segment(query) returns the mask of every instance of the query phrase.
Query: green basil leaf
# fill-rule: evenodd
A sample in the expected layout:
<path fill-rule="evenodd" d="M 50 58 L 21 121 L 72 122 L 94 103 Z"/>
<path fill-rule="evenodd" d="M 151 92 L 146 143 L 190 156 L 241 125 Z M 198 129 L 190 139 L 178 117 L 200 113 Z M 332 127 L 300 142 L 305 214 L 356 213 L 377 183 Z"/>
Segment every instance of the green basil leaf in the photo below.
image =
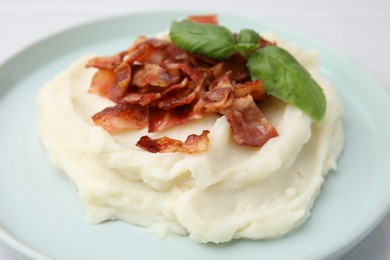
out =
<path fill-rule="evenodd" d="M 235 51 L 241 54 L 244 58 L 248 59 L 251 53 L 255 51 L 255 50 L 259 48 L 259 44 L 247 43 L 239 43 L 234 46 Z"/>
<path fill-rule="evenodd" d="M 261 49 L 249 58 L 247 65 L 253 79 L 258 79 L 262 80 L 267 93 L 276 97 L 284 101 L 292 104 L 304 111 L 316 121 L 320 121 L 324 116 L 326 109 L 326 100 L 322 89 L 314 79 L 310 75 L 308 71 L 302 66 L 298 62 L 293 56 L 283 49 L 275 46 L 269 46 Z"/>
<path fill-rule="evenodd" d="M 226 59 L 231 56 L 234 52 L 235 39 L 233 33 L 225 27 L 217 25 L 197 23 L 188 20 L 184 20 L 179 22 L 173 22 L 170 28 L 170 36 L 173 43 L 178 47 L 189 52 L 201 54 L 211 58 L 222 60 L 222 59 Z"/>
<path fill-rule="evenodd" d="M 238 42 L 241 43 L 247 43 L 258 44 L 260 39 L 260 38 L 259 34 L 255 31 L 250 29 L 244 29 L 240 31 L 238 35 Z"/>

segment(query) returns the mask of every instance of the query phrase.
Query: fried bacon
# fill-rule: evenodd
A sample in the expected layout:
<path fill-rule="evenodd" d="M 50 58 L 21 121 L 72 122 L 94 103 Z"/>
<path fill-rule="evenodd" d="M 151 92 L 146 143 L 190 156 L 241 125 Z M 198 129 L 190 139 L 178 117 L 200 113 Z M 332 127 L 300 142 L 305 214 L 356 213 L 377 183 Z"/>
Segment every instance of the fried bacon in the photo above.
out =
<path fill-rule="evenodd" d="M 241 98 L 234 99 L 232 106 L 226 111 L 226 117 L 230 124 L 234 139 L 237 144 L 241 145 L 245 145 L 259 147 L 263 146 L 268 140 L 279 135 L 277 132 L 269 123 L 254 101 L 251 95 L 246 96 Z"/>
<path fill-rule="evenodd" d="M 125 82 L 124 78 L 120 79 L 120 73 L 112 70 L 101 69 L 94 76 L 91 83 L 91 87 L 89 90 L 90 93 L 94 93 L 107 98 L 117 103 L 123 96 L 126 90 Z"/>
<path fill-rule="evenodd" d="M 172 85 L 171 86 L 159 91 L 146 90 L 145 92 L 132 92 L 123 97 L 123 101 L 130 104 L 140 104 L 141 106 L 145 106 L 150 104 L 153 101 L 157 100 L 171 92 L 173 92 L 185 87 L 188 83 L 188 79 L 184 78 L 180 83 Z"/>
<path fill-rule="evenodd" d="M 172 91 L 168 94 L 159 100 L 158 99 L 157 105 L 160 109 L 164 110 L 168 110 L 171 109 L 192 103 L 193 101 L 198 99 L 201 94 L 204 80 L 202 79 L 201 79 L 197 81 L 199 82 L 190 82 L 188 83 L 186 88 L 182 88 L 175 91 Z"/>
<path fill-rule="evenodd" d="M 197 103 L 194 108 L 194 113 L 201 113 L 214 112 L 222 114 L 224 109 L 232 104 L 234 96 L 233 95 L 233 91 L 234 87 L 230 79 L 231 71 L 227 71 L 225 75 L 217 80 L 209 87 L 209 91 L 202 95 Z"/>
<path fill-rule="evenodd" d="M 188 20 L 199 23 L 217 24 L 218 24 L 218 20 L 217 15 L 213 14 L 211 15 L 202 15 L 190 16 L 189 15 Z"/>
<path fill-rule="evenodd" d="M 197 54 L 188 53 L 180 49 L 170 42 L 159 39 L 139 37 L 127 50 L 111 56 L 93 58 L 85 66 L 99 69 L 92 79 L 90 92 L 112 100 L 117 104 L 107 108 L 95 114 L 92 118 L 94 123 L 112 134 L 125 130 L 148 128 L 148 132 L 156 132 L 186 123 L 192 120 L 200 118 L 206 113 L 216 113 L 227 118 L 231 128 L 233 137 L 237 144 L 242 145 L 261 147 L 270 139 L 278 135 L 275 129 L 270 125 L 255 102 L 259 102 L 267 97 L 262 81 L 258 80 L 252 81 L 247 67 L 245 58 L 240 55 L 236 54 L 223 61 L 213 59 Z M 209 142 L 206 129 L 201 135 L 190 135 L 184 142 L 167 137 L 163 137 L 155 140 L 145 136 L 140 139 L 137 146 L 150 152 L 175 152 L 194 153 L 206 150 Z M 192 16 L 188 18 L 195 22 L 217 24 L 217 18 L 214 14 L 206 16 Z M 261 39 L 260 47 L 274 44 Z"/>
<path fill-rule="evenodd" d="M 261 49 L 262 48 L 269 46 L 276 46 L 276 43 L 268 41 L 263 38 L 260 38 L 259 44 Z"/>
<path fill-rule="evenodd" d="M 213 67 L 211 69 L 210 73 L 213 75 L 214 79 L 218 79 L 218 78 L 223 76 L 227 71 L 231 71 L 231 79 L 236 83 L 240 83 L 244 82 L 251 81 L 251 79 L 250 74 L 246 66 L 246 61 L 242 56 L 238 55 L 234 55 L 224 61 L 220 62 Z"/>
<path fill-rule="evenodd" d="M 154 153 L 168 153 L 179 152 L 191 154 L 196 153 L 203 152 L 207 150 L 209 142 L 208 134 L 209 132 L 208 130 L 204 130 L 200 135 L 193 134 L 189 135 L 185 141 L 183 142 L 179 140 L 170 138 L 165 136 L 157 139 L 152 139 L 148 136 L 144 136 L 140 138 L 136 145 L 141 148 L 147 151 Z"/>
<path fill-rule="evenodd" d="M 150 85 L 158 87 L 166 87 L 171 83 L 169 82 L 174 81 L 167 71 L 157 64 L 151 63 L 147 63 L 135 69 L 132 79 L 131 84 L 139 88 L 142 88 L 147 86 Z M 174 78 L 175 80 L 179 80 L 179 78 Z"/>
<path fill-rule="evenodd" d="M 104 128 L 108 132 L 112 134 L 119 132 L 123 130 L 128 130 L 141 129 L 147 127 L 148 123 L 148 117 L 147 108 L 139 105 L 134 105 L 123 103 L 110 107 L 108 107 L 93 116 L 92 118 L 95 124 L 100 126 Z"/>
<path fill-rule="evenodd" d="M 125 93 L 128 87 L 131 80 L 132 74 L 132 70 L 130 66 L 126 63 L 122 62 L 115 70 L 116 74 L 116 84 L 117 84 L 121 91 L 121 97 Z"/>
<path fill-rule="evenodd" d="M 198 119 L 202 117 L 201 115 L 195 113 L 193 109 L 193 104 L 188 104 L 168 110 L 164 110 L 157 108 L 152 108 L 154 107 L 149 108 L 148 115 L 148 132 L 156 132 L 178 125 L 186 123 L 194 119 Z"/>
<path fill-rule="evenodd" d="M 117 67 L 122 61 L 123 57 L 125 54 L 125 52 L 123 52 L 111 56 L 99 57 L 94 58 L 89 61 L 86 65 L 87 68 L 92 67 L 99 69 L 113 69 Z"/>
<path fill-rule="evenodd" d="M 147 63 L 156 64 L 161 64 L 162 61 L 169 59 L 175 62 L 187 59 L 187 53 L 174 45 L 166 41 L 154 38 L 148 39 L 140 38 L 137 40 L 138 44 L 134 44 L 129 50 L 125 56 L 124 59 L 128 64 L 132 64 L 136 62 L 143 64 Z"/>
<path fill-rule="evenodd" d="M 226 88 L 215 89 L 217 90 L 210 91 L 204 94 L 194 107 L 194 112 L 197 113 L 205 113 L 212 112 L 221 113 L 226 107 L 230 106 L 233 100 L 232 95 L 232 89 L 225 87 Z"/>
<path fill-rule="evenodd" d="M 234 97 L 236 98 L 245 97 L 246 95 L 250 95 L 252 96 L 254 100 L 261 100 L 266 99 L 267 95 L 264 88 L 263 82 L 259 80 L 254 80 L 256 81 L 248 81 L 244 83 L 238 84 L 235 85 L 234 90 Z"/>

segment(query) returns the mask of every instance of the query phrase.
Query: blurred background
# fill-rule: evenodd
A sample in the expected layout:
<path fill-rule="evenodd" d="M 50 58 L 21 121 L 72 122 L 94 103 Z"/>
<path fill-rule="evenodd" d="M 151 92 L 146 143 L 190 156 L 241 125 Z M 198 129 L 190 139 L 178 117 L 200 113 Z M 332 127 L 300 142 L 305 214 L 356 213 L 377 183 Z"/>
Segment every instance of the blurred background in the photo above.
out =
<path fill-rule="evenodd" d="M 256 14 L 259 18 L 269 21 L 283 24 L 295 28 L 329 43 L 349 55 L 359 64 L 370 72 L 385 85 L 390 86 L 388 63 L 390 56 L 388 49 L 390 45 L 390 0 L 331 0 L 323 1 L 295 0 L 291 1 L 279 0 L 266 1 L 262 0 L 191 0 L 187 1 L 173 0 L 145 0 L 141 1 L 125 0 L 15 0 L 0 0 L 0 30 L 1 34 L 0 61 L 5 59 L 25 46 L 45 36 L 60 30 L 85 22 L 105 17 L 139 11 L 172 9 L 211 10 L 243 14 Z"/>
<path fill-rule="evenodd" d="M 144 0 L 140 1 L 110 0 L 0 0 L 0 64 L 25 47 L 55 32 L 83 23 L 107 17 L 134 12 L 150 10 L 190 10 L 194 13 L 212 12 L 216 13 L 221 12 L 238 14 L 242 15 L 249 14 L 258 16 L 260 19 L 290 27 L 317 38 L 344 52 L 353 60 L 381 83 L 390 95 L 390 0 L 333 0 L 321 1 L 299 0 L 290 1 L 274 0 L 269 1 L 259 0 L 255 1 L 243 0 L 193 0 L 189 1 L 161 0 Z M 343 258 L 357 260 L 369 259 L 374 260 L 390 259 L 390 214 L 356 247 Z M 5 253 L 0 244 L 0 259 L 12 259 Z"/>

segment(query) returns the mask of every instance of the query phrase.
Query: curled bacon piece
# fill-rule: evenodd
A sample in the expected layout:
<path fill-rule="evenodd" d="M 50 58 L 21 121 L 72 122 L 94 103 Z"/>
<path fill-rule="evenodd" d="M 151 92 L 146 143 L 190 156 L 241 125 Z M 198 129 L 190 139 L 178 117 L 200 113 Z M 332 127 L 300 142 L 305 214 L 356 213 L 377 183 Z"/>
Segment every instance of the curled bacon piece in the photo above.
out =
<path fill-rule="evenodd" d="M 208 134 L 209 132 L 208 130 L 204 130 L 200 135 L 193 134 L 189 135 L 185 141 L 183 142 L 179 140 L 170 138 L 165 136 L 157 139 L 153 139 L 147 136 L 142 136 L 136 145 L 142 149 L 154 153 L 168 153 L 179 152 L 191 154 L 196 153 L 203 152 L 207 150 L 209 142 Z"/>
<path fill-rule="evenodd" d="M 141 129 L 146 127 L 148 124 L 148 119 L 147 108 L 138 105 L 134 105 L 123 103 L 112 107 L 108 107 L 93 116 L 92 118 L 95 124 L 100 126 L 104 128 L 108 132 L 112 134 L 116 133 L 123 130 Z"/>
<path fill-rule="evenodd" d="M 132 74 L 132 70 L 130 66 L 126 63 L 122 63 L 115 69 L 116 75 L 116 82 L 121 90 L 121 97 L 125 93 L 128 87 L 131 80 Z"/>
<path fill-rule="evenodd" d="M 217 24 L 218 24 L 218 20 L 217 15 L 213 14 L 209 15 L 202 15 L 190 16 L 189 15 L 188 20 L 199 23 Z"/>
<path fill-rule="evenodd" d="M 225 115 L 230 124 L 235 142 L 241 145 L 245 145 L 259 147 L 263 146 L 268 140 L 279 135 L 277 132 L 269 123 L 254 101 L 251 95 L 247 95 L 247 96 L 240 98 L 234 100 L 232 106 L 227 110 Z"/>
<path fill-rule="evenodd" d="M 187 84 L 187 88 L 181 88 L 174 92 L 170 92 L 170 93 L 159 100 L 158 99 L 157 105 L 160 109 L 164 110 L 168 110 L 171 109 L 192 103 L 193 101 L 199 97 L 202 90 L 204 80 L 200 78 L 197 83 L 191 82 Z"/>
<path fill-rule="evenodd" d="M 163 110 L 156 108 L 149 108 L 148 119 L 148 132 L 156 132 L 178 125 L 183 124 L 190 121 L 194 119 L 201 118 L 201 116 L 195 113 L 193 109 L 193 104 L 184 105 L 173 109 L 167 110 Z"/>
<path fill-rule="evenodd" d="M 104 97 L 112 98 L 110 97 L 115 95 L 114 94 L 110 94 L 115 91 L 116 86 L 116 74 L 115 72 L 111 70 L 102 69 L 95 73 L 95 74 L 92 79 L 91 86 L 89 90 L 90 93 L 94 93 Z"/>
<path fill-rule="evenodd" d="M 151 63 L 147 63 L 142 66 L 138 68 L 134 71 L 133 77 L 131 83 L 135 86 L 141 88 L 151 85 L 159 87 L 167 87 L 173 80 L 173 84 L 178 82 L 174 82 L 180 79 L 178 78 L 174 78 L 174 79 L 169 75 L 167 71 L 157 64 Z"/>
<path fill-rule="evenodd" d="M 263 82 L 259 80 L 254 80 L 256 81 L 248 81 L 244 83 L 238 84 L 235 85 L 234 90 L 234 97 L 236 98 L 245 97 L 246 95 L 250 95 L 252 96 L 254 100 L 261 100 L 266 99 L 267 95 L 264 88 Z"/>
<path fill-rule="evenodd" d="M 222 112 L 224 108 L 230 106 L 233 100 L 232 95 L 232 89 L 228 88 L 221 88 L 205 93 L 197 103 L 194 108 L 194 112 L 197 113 L 201 113 L 214 112 L 218 113 Z"/>
<path fill-rule="evenodd" d="M 165 42 L 157 39 L 146 39 L 142 38 L 138 41 L 139 43 L 132 46 L 128 52 L 124 60 L 129 64 L 133 64 L 135 61 L 142 63 L 148 62 L 149 63 L 157 64 L 162 61 L 163 57 L 162 51 L 165 46 Z"/>
<path fill-rule="evenodd" d="M 166 88 L 162 91 L 158 91 L 152 92 L 154 91 L 149 90 L 144 93 L 140 92 L 132 92 L 123 97 L 123 101 L 130 104 L 140 104 L 141 106 L 145 106 L 150 104 L 153 101 L 157 100 L 166 95 L 174 91 L 176 91 L 186 86 L 188 82 L 188 78 L 184 78 L 180 83 L 172 85 L 171 86 Z"/>
<path fill-rule="evenodd" d="M 123 58 L 125 54 L 125 52 L 122 52 L 111 56 L 99 57 L 94 58 L 89 61 L 86 65 L 87 68 L 92 67 L 100 69 L 113 69 L 117 67 L 122 61 Z"/>
<path fill-rule="evenodd" d="M 268 41 L 261 37 L 259 41 L 260 48 L 263 48 L 267 46 L 276 46 L 276 43 Z"/>
<path fill-rule="evenodd" d="M 209 87 L 209 91 L 202 95 L 197 103 L 194 108 L 194 113 L 202 113 L 211 112 L 222 113 L 224 109 L 232 104 L 233 100 L 233 91 L 234 87 L 230 79 L 231 71 L 227 71 L 225 75 L 217 80 Z"/>
<path fill-rule="evenodd" d="M 133 45 L 127 53 L 124 59 L 128 64 L 132 64 L 136 62 L 143 64 L 147 63 L 156 64 L 161 64 L 165 60 L 169 59 L 175 62 L 184 60 L 188 58 L 186 52 L 178 48 L 174 45 L 166 41 L 158 39 L 152 38 L 150 39 L 140 38 L 136 41 L 137 43 Z"/>
<path fill-rule="evenodd" d="M 210 72 L 214 77 L 216 79 L 223 76 L 227 71 L 231 71 L 231 75 L 230 76 L 232 80 L 236 83 L 246 82 L 251 80 L 250 74 L 246 66 L 246 61 L 242 56 L 238 55 L 232 55 L 231 57 L 224 61 L 220 62 L 210 69 Z"/>
<path fill-rule="evenodd" d="M 91 83 L 91 87 L 89 91 L 91 92 L 110 99 L 115 102 L 119 101 L 124 95 L 128 87 L 130 81 L 131 75 L 131 68 L 126 64 L 122 64 L 114 70 L 100 69 L 94 76 Z"/>

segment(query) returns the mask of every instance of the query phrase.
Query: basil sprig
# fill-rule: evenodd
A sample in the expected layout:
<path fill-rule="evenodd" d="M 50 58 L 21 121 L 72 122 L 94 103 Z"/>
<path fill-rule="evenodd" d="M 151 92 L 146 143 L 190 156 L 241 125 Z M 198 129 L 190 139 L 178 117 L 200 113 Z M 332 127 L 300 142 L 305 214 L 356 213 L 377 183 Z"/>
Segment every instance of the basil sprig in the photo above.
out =
<path fill-rule="evenodd" d="M 275 96 L 285 102 L 292 104 L 300 109 L 317 121 L 321 121 L 324 116 L 326 109 L 326 100 L 322 89 L 305 68 L 290 54 L 285 50 L 276 46 L 268 46 L 263 48 L 259 48 L 260 35 L 254 31 L 249 29 L 240 30 L 236 38 L 232 32 L 223 26 L 208 24 L 203 24 L 184 20 L 179 22 L 173 22 L 170 29 L 170 36 L 173 43 L 180 48 L 189 52 L 201 54 L 208 57 L 216 59 L 223 60 L 228 58 L 235 53 L 238 53 L 247 59 L 247 66 L 251 74 L 252 79 L 258 79 L 262 80 L 267 94 Z"/>
<path fill-rule="evenodd" d="M 257 49 L 259 48 L 259 42 L 260 38 L 259 34 L 254 31 L 250 29 L 244 29 L 239 32 L 239 33 L 237 37 L 237 41 L 238 41 L 234 47 L 234 49 L 244 57 L 248 59 L 251 54 Z"/>

